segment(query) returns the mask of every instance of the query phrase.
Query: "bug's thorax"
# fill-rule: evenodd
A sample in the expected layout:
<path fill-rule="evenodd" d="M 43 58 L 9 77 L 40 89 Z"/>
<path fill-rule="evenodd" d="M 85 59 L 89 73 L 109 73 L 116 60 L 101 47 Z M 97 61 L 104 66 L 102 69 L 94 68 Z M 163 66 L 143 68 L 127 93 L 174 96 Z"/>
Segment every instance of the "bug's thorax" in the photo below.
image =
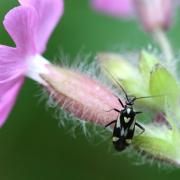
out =
<path fill-rule="evenodd" d="M 125 107 L 121 112 L 121 116 L 132 117 L 136 116 L 135 115 L 135 112 L 133 108 L 133 106 L 129 105 L 125 105 Z"/>

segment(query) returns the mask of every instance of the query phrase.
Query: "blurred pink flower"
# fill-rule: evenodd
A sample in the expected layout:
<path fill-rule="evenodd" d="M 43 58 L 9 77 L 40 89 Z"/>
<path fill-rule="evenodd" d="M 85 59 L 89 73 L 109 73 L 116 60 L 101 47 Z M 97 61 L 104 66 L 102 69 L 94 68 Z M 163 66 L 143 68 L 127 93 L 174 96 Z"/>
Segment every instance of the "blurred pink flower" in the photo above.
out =
<path fill-rule="evenodd" d="M 111 15 L 119 17 L 123 17 L 128 18 L 133 16 L 136 17 L 137 15 L 146 30 L 149 31 L 153 31 L 158 28 L 165 30 L 170 26 L 173 8 L 178 4 L 176 3 L 180 0 L 175 1 L 167 0 L 91 0 L 92 7 L 97 10 L 108 14 Z"/>
<path fill-rule="evenodd" d="M 160 29 L 167 30 L 171 24 L 172 13 L 172 9 L 175 3 L 170 0 L 150 0 L 152 1 L 146 0 L 133 0 L 135 1 L 135 5 L 138 16 L 144 27 L 147 31 L 153 31 L 157 29 Z"/>
<path fill-rule="evenodd" d="M 63 0 L 19 0 L 21 6 L 14 8 L 10 11 L 6 15 L 3 23 L 6 30 L 9 34 L 15 43 L 16 47 L 11 47 L 3 45 L 0 45 L 0 92 L 1 96 L 0 105 L 0 126 L 2 126 L 5 121 L 15 102 L 18 93 L 21 87 L 24 80 L 24 76 L 28 76 L 43 84 L 43 80 L 40 78 L 39 73 L 46 71 L 45 64 L 49 63 L 40 55 L 45 51 L 47 42 L 52 32 L 59 20 L 63 13 Z"/>
<path fill-rule="evenodd" d="M 130 16 L 134 15 L 134 7 L 133 0 L 91 0 L 91 4 L 93 8 L 99 11 L 101 11 L 110 15 L 120 17 L 124 17 L 126 18 Z"/>

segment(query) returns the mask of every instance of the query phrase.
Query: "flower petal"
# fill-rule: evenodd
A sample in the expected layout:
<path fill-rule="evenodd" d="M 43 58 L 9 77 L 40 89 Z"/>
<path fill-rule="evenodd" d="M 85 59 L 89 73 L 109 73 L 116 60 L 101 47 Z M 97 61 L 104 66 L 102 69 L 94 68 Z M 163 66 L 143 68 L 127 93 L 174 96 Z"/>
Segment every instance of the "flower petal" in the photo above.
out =
<path fill-rule="evenodd" d="M 24 77 L 20 77 L 12 81 L 10 81 L 6 83 L 0 83 L 0 92 L 1 96 L 0 101 L 0 128 L 3 125 L 13 106 L 16 100 L 17 95 L 20 89 L 23 82 Z"/>
<path fill-rule="evenodd" d="M 20 49 L 13 48 L 6 46 L 0 45 L 0 83 L 6 82 L 7 81 L 12 80 L 18 77 L 19 76 L 23 75 L 26 70 L 26 62 L 24 60 L 25 57 L 24 56 L 19 50 Z"/>
<path fill-rule="evenodd" d="M 39 53 L 45 52 L 44 51 L 46 47 L 46 44 L 53 30 L 54 29 L 63 13 L 64 7 L 64 5 L 63 0 L 19 0 L 20 4 L 23 5 L 30 5 L 34 7 L 38 13 L 40 19 L 39 20 L 37 32 L 36 41 L 36 46 L 38 50 Z"/>
<path fill-rule="evenodd" d="M 22 6 L 14 8 L 10 11 L 9 11 L 5 17 L 4 22 L 3 22 L 6 29 L 14 41 L 16 45 L 16 47 L 20 49 L 24 54 L 31 53 L 29 54 L 34 54 L 35 52 L 35 43 L 34 45 L 35 36 L 37 28 L 37 17 L 38 19 L 37 12 L 31 7 L 23 7 Z"/>
<path fill-rule="evenodd" d="M 0 103 L 0 126 L 2 126 L 5 121 L 15 102 L 16 98 L 17 95 L 22 84 L 24 78 L 23 77 L 24 71 L 26 70 L 25 61 L 23 61 L 24 57 L 18 49 L 0 45 L 0 96 L 1 94 Z"/>
<path fill-rule="evenodd" d="M 92 7 L 97 10 L 108 14 L 114 16 L 120 17 L 124 17 L 128 18 L 130 16 L 134 15 L 134 5 L 133 0 L 91 0 Z"/>

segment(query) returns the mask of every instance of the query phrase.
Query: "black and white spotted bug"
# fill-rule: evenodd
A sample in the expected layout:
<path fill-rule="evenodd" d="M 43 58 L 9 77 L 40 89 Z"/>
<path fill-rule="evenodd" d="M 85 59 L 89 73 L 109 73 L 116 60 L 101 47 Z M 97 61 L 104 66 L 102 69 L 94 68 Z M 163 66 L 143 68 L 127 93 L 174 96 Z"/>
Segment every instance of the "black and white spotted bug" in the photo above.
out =
<path fill-rule="evenodd" d="M 136 126 L 140 128 L 142 131 L 139 135 L 145 132 L 145 128 L 138 123 L 135 118 L 136 115 L 142 113 L 141 111 L 135 111 L 133 107 L 135 100 L 144 98 L 159 97 L 159 95 L 155 96 L 148 96 L 142 97 L 128 96 L 126 92 L 122 86 L 113 78 L 113 79 L 116 83 L 121 88 L 125 95 L 126 99 L 126 101 L 124 105 L 120 98 L 118 98 L 119 103 L 120 103 L 123 108 L 122 110 L 119 110 L 115 108 L 110 110 L 111 111 L 113 110 L 119 113 L 117 119 L 109 123 L 104 127 L 107 127 L 111 125 L 112 124 L 116 124 L 114 125 L 112 141 L 114 146 L 116 150 L 121 151 L 131 144 L 134 134 Z"/>
<path fill-rule="evenodd" d="M 117 119 L 111 122 L 104 127 L 107 127 L 111 125 L 111 124 L 115 123 L 115 125 L 113 131 L 113 136 L 112 141 L 114 146 L 116 150 L 121 151 L 125 149 L 126 147 L 130 145 L 133 137 L 134 136 L 135 126 L 139 127 L 142 131 L 141 134 L 146 130 L 137 122 L 136 121 L 135 116 L 140 113 L 143 113 L 139 111 L 134 111 L 133 107 L 135 99 L 140 99 L 135 97 L 131 99 L 127 96 L 127 100 L 125 104 L 123 104 L 121 100 L 118 97 L 118 99 L 120 103 L 123 108 L 122 110 L 114 109 L 113 110 L 119 113 Z M 141 98 L 143 98 L 142 96 Z"/>

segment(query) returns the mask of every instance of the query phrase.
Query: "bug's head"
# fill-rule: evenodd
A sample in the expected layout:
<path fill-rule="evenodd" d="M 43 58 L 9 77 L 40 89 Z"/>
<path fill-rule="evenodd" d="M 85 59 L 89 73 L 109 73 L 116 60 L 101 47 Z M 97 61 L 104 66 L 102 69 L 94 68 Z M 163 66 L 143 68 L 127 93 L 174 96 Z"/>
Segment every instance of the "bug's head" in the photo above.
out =
<path fill-rule="evenodd" d="M 135 105 L 134 104 L 135 99 L 136 101 L 136 97 L 132 97 L 134 98 L 128 98 L 126 102 L 126 105 L 131 106 Z"/>

